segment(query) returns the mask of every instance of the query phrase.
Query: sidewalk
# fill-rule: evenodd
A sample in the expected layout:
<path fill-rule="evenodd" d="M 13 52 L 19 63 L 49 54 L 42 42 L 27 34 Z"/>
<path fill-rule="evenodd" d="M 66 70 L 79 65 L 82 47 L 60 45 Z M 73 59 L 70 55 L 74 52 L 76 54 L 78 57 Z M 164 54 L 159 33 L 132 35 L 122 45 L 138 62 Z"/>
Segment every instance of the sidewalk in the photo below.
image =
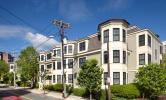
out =
<path fill-rule="evenodd" d="M 63 100 L 62 95 L 62 93 L 60 93 L 52 91 L 45 91 L 45 95 L 43 90 L 35 89 L 31 89 L 25 88 L 25 91 L 26 90 L 32 93 L 34 93 L 48 96 L 54 97 L 58 99 Z M 80 97 L 71 95 L 69 96 L 64 100 L 87 100 L 87 99 Z M 18 88 L 14 88 L 17 89 L 24 89 L 23 87 L 16 87 Z"/>

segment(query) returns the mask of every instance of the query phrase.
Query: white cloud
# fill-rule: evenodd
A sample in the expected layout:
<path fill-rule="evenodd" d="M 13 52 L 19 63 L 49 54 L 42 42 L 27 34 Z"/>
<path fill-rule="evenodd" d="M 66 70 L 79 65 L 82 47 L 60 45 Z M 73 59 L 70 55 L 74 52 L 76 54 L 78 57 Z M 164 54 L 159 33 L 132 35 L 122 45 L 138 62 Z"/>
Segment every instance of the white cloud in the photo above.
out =
<path fill-rule="evenodd" d="M 61 15 L 68 19 L 73 21 L 74 20 L 82 20 L 90 16 L 91 16 L 91 15 L 90 11 L 89 11 L 87 6 L 83 0 L 60 0 L 58 3 L 58 9 Z"/>
<path fill-rule="evenodd" d="M 27 32 L 32 32 L 33 30 L 33 29 L 26 27 L 15 25 L 0 25 L 0 38 L 4 38 L 19 37 L 24 37 Z"/>
<path fill-rule="evenodd" d="M 57 42 L 56 40 L 52 38 L 50 40 L 50 38 L 38 33 L 34 34 L 30 32 L 29 31 L 26 35 L 26 40 L 30 42 L 37 50 L 44 50 L 49 48 L 53 46 L 58 44 L 58 40 Z"/>
<path fill-rule="evenodd" d="M 37 47 L 38 50 L 43 50 L 44 48 L 44 50 L 49 48 L 53 46 L 54 45 L 58 44 L 58 43 L 55 39 L 51 38 L 53 39 L 49 39 L 48 37 L 38 33 L 34 34 L 33 35 L 34 30 L 28 27 L 21 26 L 15 25 L 0 25 L 0 38 L 7 38 L 7 39 L 11 38 L 15 38 L 24 42 L 27 41 L 32 45 L 35 47 Z M 41 45 L 41 46 L 38 45 L 42 44 Z M 26 45 L 25 46 L 26 48 Z"/>

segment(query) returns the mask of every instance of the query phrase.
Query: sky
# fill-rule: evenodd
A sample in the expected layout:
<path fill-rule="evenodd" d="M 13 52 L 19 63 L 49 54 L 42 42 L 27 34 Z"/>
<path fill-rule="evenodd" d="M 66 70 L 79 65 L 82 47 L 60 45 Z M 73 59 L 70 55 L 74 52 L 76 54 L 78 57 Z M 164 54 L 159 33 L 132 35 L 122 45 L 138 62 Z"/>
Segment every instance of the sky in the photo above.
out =
<path fill-rule="evenodd" d="M 22 49 L 30 45 L 38 48 L 36 49 L 42 50 L 46 48 L 50 48 L 51 46 L 59 43 L 60 38 L 57 27 L 52 24 L 53 19 L 63 20 L 63 21 L 71 24 L 71 28 L 65 30 L 65 35 L 67 39 L 72 40 L 78 39 L 97 32 L 97 28 L 98 24 L 108 19 L 114 18 L 118 18 L 125 19 L 131 24 L 131 26 L 135 25 L 141 28 L 141 29 L 148 28 L 153 32 L 159 35 L 162 41 L 166 40 L 166 35 L 165 31 L 166 27 L 166 0 L 108 0 L 0 0 L 0 51 L 6 51 L 10 52 L 15 51 L 19 52 Z M 50 39 L 47 37 L 54 36 L 54 38 Z M 38 47 L 41 43 L 42 45 Z"/>

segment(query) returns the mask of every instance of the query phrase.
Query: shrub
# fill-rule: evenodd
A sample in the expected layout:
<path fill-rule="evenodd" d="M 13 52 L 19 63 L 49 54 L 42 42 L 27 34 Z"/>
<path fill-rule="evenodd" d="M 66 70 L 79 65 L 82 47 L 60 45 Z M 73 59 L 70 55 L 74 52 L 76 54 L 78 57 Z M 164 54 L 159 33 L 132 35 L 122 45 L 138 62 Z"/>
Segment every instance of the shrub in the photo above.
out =
<path fill-rule="evenodd" d="M 98 95 L 96 99 L 101 100 L 107 100 L 106 94 L 107 95 L 105 90 L 101 90 L 101 91 L 96 94 Z M 95 97 L 96 97 L 96 96 L 95 95 Z"/>
<path fill-rule="evenodd" d="M 21 82 L 21 85 L 19 86 L 24 87 L 28 87 L 28 83 L 24 82 Z"/>
<path fill-rule="evenodd" d="M 81 96 L 84 97 L 85 96 L 87 91 L 86 90 L 85 88 L 74 88 L 73 91 L 73 95 L 77 96 Z"/>
<path fill-rule="evenodd" d="M 53 85 L 53 90 L 58 92 L 62 92 L 63 90 L 63 84 L 62 84 L 56 83 L 58 84 Z"/>
<path fill-rule="evenodd" d="M 128 84 L 126 85 L 113 85 L 111 89 L 112 92 L 115 96 L 122 97 L 130 99 L 132 99 L 136 98 L 140 96 L 140 93 L 136 86 L 133 84 Z"/>
<path fill-rule="evenodd" d="M 53 91 L 54 90 L 53 85 L 48 85 L 47 88 L 47 90 L 49 90 Z"/>
<path fill-rule="evenodd" d="M 21 81 L 18 81 L 16 82 L 17 86 L 21 86 Z"/>

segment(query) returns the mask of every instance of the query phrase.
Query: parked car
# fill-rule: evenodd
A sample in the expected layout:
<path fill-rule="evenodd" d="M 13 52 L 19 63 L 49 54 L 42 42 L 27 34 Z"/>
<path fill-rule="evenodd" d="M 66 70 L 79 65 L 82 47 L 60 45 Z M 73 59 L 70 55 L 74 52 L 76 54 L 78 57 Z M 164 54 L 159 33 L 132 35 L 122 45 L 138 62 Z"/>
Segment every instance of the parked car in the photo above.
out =
<path fill-rule="evenodd" d="M 15 96 L 7 96 L 9 97 L 4 97 L 0 100 L 23 100 L 19 97 Z"/>

